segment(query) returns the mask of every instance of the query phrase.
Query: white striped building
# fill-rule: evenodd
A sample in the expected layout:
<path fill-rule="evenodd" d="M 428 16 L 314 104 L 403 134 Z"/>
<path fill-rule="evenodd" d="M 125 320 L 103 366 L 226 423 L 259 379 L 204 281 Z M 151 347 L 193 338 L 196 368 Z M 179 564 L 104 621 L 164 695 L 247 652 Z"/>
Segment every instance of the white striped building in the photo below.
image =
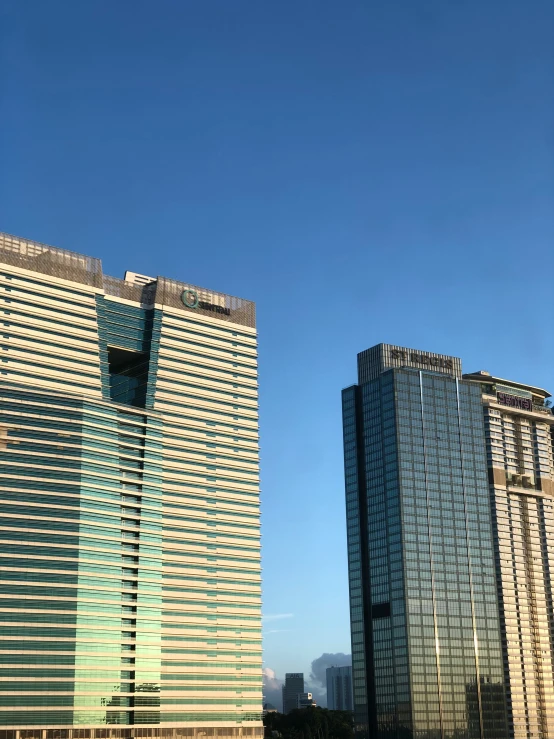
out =
<path fill-rule="evenodd" d="M 253 303 L 164 278 L 123 281 L 104 275 L 99 260 L 0 233 L 0 739 L 103 739 L 139 737 L 257 737 L 262 736 L 261 617 L 257 371 L 255 315 Z"/>

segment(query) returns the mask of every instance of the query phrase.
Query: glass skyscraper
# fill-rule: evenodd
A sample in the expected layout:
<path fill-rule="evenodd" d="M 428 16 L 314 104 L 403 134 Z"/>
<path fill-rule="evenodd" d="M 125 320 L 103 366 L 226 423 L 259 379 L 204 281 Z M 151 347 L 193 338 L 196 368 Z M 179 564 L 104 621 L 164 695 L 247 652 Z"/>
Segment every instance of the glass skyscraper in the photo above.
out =
<path fill-rule="evenodd" d="M 357 730 L 375 739 L 386 737 L 419 737 L 429 739 L 505 739 L 508 735 L 501 638 L 481 392 L 479 385 L 461 379 L 461 362 L 453 357 L 381 344 L 358 355 L 358 384 L 342 391 L 351 619 L 354 711 Z"/>
<path fill-rule="evenodd" d="M 105 739 L 139 737 L 256 737 L 262 735 L 261 615 L 256 333 L 253 303 L 169 279 L 128 274 L 125 281 L 104 275 L 97 259 L 3 234 L 0 240 L 0 739 Z"/>

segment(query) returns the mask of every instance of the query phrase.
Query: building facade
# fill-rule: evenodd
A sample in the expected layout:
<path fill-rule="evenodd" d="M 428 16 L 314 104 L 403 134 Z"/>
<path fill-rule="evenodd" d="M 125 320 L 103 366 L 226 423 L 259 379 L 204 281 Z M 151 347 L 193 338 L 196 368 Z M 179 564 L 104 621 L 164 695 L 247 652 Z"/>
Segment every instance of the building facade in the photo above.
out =
<path fill-rule="evenodd" d="M 326 669 L 327 703 L 327 708 L 331 710 L 353 711 L 352 692 L 352 666 L 343 666 L 341 667 L 331 667 Z"/>
<path fill-rule="evenodd" d="M 100 260 L 3 234 L 0 238 L 0 563 L 0 739 L 105 739 L 134 737 L 261 736 L 262 687 L 257 382 L 255 314 L 253 303 L 161 277 L 120 280 L 103 274 Z"/>
<path fill-rule="evenodd" d="M 358 731 L 375 739 L 394 737 L 504 739 L 508 736 L 501 638 L 481 392 L 476 384 L 461 378 L 461 362 L 453 357 L 382 344 L 358 355 L 358 383 L 342 392 L 352 647 L 352 670 L 354 717 Z"/>
<path fill-rule="evenodd" d="M 311 707 L 316 707 L 316 703 L 311 692 L 306 692 L 304 693 L 299 693 L 297 696 L 297 702 L 296 709 L 303 709 Z"/>
<path fill-rule="evenodd" d="M 550 394 L 546 390 L 491 376 L 487 371 L 464 375 L 465 380 L 472 382 L 480 389 L 484 415 L 497 573 L 504 655 L 505 677 L 511 735 L 517 739 L 554 739 L 554 473 L 552 443 L 553 414 L 546 401 Z"/>
<path fill-rule="evenodd" d="M 285 682 L 282 689 L 283 713 L 287 714 L 298 707 L 297 699 L 299 695 L 304 693 L 304 677 L 303 673 L 286 673 L 285 678 Z"/>

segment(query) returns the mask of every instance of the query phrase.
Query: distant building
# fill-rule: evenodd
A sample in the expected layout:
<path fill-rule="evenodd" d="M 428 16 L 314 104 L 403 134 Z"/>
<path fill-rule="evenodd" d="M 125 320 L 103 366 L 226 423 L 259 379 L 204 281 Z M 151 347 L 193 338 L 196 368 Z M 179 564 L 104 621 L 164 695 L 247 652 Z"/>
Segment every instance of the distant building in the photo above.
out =
<path fill-rule="evenodd" d="M 303 709 L 309 707 L 315 707 L 316 703 L 313 699 L 312 693 L 299 693 L 297 696 L 297 703 L 296 707 L 299 709 Z"/>
<path fill-rule="evenodd" d="M 287 714 L 298 707 L 297 700 L 297 696 L 304 693 L 304 677 L 303 673 L 286 673 L 285 678 L 285 683 L 282 690 L 283 702 L 283 713 Z"/>
<path fill-rule="evenodd" d="M 269 713 L 278 713 L 277 709 L 273 704 L 269 703 L 265 703 L 263 706 L 263 714 L 264 716 Z"/>
<path fill-rule="evenodd" d="M 352 666 L 342 666 L 340 667 L 331 667 L 326 669 L 327 699 L 327 708 L 331 710 L 336 710 L 353 711 L 352 688 Z"/>

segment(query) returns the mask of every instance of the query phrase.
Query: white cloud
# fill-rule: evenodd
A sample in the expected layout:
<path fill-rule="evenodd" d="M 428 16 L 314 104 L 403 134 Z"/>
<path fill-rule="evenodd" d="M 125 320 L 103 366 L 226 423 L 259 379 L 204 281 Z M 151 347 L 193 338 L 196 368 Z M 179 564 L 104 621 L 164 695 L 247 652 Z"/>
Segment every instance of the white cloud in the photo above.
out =
<path fill-rule="evenodd" d="M 283 680 L 277 678 L 275 672 L 272 668 L 267 667 L 263 669 L 263 687 L 264 703 L 268 702 L 272 704 L 280 711 L 282 710 L 282 692 Z"/>
<path fill-rule="evenodd" d="M 323 653 L 321 656 L 312 661 L 311 672 L 308 681 L 309 688 L 314 695 L 319 705 L 323 707 L 327 707 L 326 682 L 326 671 L 327 667 L 338 666 L 351 665 L 351 655 L 342 653 Z"/>
<path fill-rule="evenodd" d="M 269 614 L 262 616 L 262 620 L 266 622 L 271 621 L 286 619 L 295 617 L 294 616 L 294 614 L 290 613 L 283 613 L 279 614 Z"/>

